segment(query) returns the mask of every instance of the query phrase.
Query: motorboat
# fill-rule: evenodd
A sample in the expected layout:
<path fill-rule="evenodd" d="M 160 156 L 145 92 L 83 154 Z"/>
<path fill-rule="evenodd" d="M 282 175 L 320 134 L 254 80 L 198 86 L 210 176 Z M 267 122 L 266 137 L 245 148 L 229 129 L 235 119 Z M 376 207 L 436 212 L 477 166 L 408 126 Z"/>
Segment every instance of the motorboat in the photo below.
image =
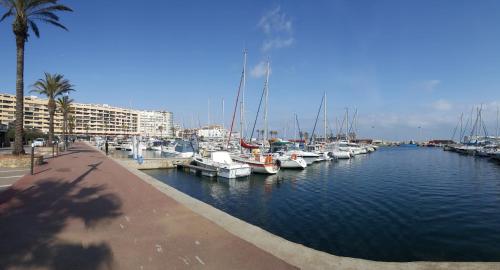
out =
<path fill-rule="evenodd" d="M 198 154 L 195 155 L 193 160 L 198 166 L 206 168 L 217 171 L 217 175 L 221 177 L 230 179 L 249 176 L 252 172 L 251 167 L 247 164 L 233 161 L 228 151 L 217 151 L 211 153 L 209 158 L 205 158 Z"/>
<path fill-rule="evenodd" d="M 176 157 L 181 158 L 189 158 L 193 157 L 195 150 L 191 142 L 187 141 L 178 141 L 175 145 L 175 147 L 173 153 Z"/>

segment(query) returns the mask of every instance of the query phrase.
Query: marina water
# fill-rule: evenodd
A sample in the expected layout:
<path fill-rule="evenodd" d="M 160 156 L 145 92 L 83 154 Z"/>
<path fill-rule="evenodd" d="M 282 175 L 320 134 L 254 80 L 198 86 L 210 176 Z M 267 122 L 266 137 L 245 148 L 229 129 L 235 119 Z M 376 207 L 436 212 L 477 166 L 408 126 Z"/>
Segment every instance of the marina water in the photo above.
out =
<path fill-rule="evenodd" d="M 443 151 L 439 148 L 396 147 L 381 149 L 370 155 L 360 155 L 351 160 L 343 160 L 313 164 L 304 170 L 283 170 L 274 176 L 254 175 L 238 180 L 212 179 L 193 175 L 180 170 L 151 170 L 145 172 L 175 188 L 232 215 L 291 241 L 336 255 L 383 261 L 500 261 L 500 164 L 484 159 Z"/>

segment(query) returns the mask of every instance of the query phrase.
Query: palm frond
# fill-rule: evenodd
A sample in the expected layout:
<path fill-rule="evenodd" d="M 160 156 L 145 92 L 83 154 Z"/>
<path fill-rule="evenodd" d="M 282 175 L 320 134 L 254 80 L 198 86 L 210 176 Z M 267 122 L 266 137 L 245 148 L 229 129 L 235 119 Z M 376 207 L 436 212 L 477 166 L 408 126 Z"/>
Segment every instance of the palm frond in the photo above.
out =
<path fill-rule="evenodd" d="M 65 26 L 54 20 L 48 19 L 44 19 L 40 18 L 39 20 L 40 20 L 49 24 L 51 24 L 61 28 L 67 31 L 69 30 L 65 27 Z"/>
<path fill-rule="evenodd" d="M 58 4 L 58 5 L 49 6 L 47 7 L 41 8 L 37 10 L 32 12 L 32 14 L 34 13 L 41 12 L 45 12 L 62 11 L 72 12 L 74 11 L 70 8 L 66 6 Z"/>
<path fill-rule="evenodd" d="M 36 23 L 36 22 L 41 21 L 63 29 L 68 30 L 60 21 L 60 19 L 56 12 L 63 11 L 68 12 L 72 12 L 72 9 L 62 4 L 58 4 L 58 0 L 0 0 L 0 3 L 7 7 L 8 11 L 0 17 L 0 22 L 11 16 L 15 17 L 14 19 L 14 23 L 17 27 L 16 35 L 23 37 L 27 40 L 29 29 L 31 29 L 38 38 L 41 35 Z"/>
<path fill-rule="evenodd" d="M 39 38 L 40 37 L 40 33 L 37 25 L 32 20 L 28 20 L 28 22 L 35 35 L 35 36 Z"/>
<path fill-rule="evenodd" d="M 52 12 L 46 11 L 37 11 L 30 14 L 33 16 L 35 16 L 41 18 L 48 18 L 57 21 L 59 20 L 59 17 Z"/>
<path fill-rule="evenodd" d="M 55 74 L 45 73 L 45 78 L 37 80 L 32 86 L 31 92 L 34 92 L 46 96 L 50 99 L 54 99 L 63 94 L 68 93 L 71 91 L 74 91 L 73 86 L 67 79 L 64 79 L 64 76 L 60 74 Z"/>
<path fill-rule="evenodd" d="M 13 15 L 14 13 L 13 14 L 13 10 L 12 8 L 10 9 L 4 14 L 3 15 L 0 19 L 0 23 L 1 22 L 7 18 L 8 17 Z"/>

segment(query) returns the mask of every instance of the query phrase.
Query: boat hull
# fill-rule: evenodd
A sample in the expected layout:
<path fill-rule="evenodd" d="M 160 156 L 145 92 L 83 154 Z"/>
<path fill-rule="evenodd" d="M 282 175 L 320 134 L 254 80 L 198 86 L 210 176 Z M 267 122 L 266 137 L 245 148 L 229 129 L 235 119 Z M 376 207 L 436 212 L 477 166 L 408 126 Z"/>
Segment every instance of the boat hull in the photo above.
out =
<path fill-rule="evenodd" d="M 253 173 L 268 174 L 275 174 L 279 172 L 280 168 L 277 163 L 269 163 L 261 162 L 242 157 L 232 157 L 232 159 L 238 162 L 244 163 L 249 165 L 250 166 Z"/>
<path fill-rule="evenodd" d="M 277 159 L 279 160 L 281 164 L 280 167 L 283 169 L 305 169 L 307 166 L 307 164 L 305 160 L 301 158 L 294 159 L 288 158 L 290 159 Z"/>

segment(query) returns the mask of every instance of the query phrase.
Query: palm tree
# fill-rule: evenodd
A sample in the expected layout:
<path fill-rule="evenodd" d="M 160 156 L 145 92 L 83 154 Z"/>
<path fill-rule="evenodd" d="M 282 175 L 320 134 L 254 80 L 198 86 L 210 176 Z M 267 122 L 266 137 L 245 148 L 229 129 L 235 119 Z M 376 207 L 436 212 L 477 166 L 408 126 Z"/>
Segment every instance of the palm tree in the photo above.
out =
<path fill-rule="evenodd" d="M 84 126 L 84 128 L 86 132 L 87 139 L 89 139 L 89 127 L 88 123 L 85 123 Z"/>
<path fill-rule="evenodd" d="M 48 99 L 49 123 L 49 144 L 52 145 L 53 138 L 54 134 L 54 116 L 56 108 L 56 103 L 55 99 L 59 96 L 74 90 L 68 79 L 64 79 L 63 75 L 55 74 L 45 73 L 45 79 L 40 79 L 33 85 L 33 89 L 30 91 L 37 93 L 41 95 L 46 95 Z"/>
<path fill-rule="evenodd" d="M 163 126 L 159 125 L 161 126 L 158 126 L 158 130 L 160 131 L 160 137 L 163 138 Z"/>
<path fill-rule="evenodd" d="M 68 117 L 68 124 L 69 134 L 72 135 L 76 125 L 76 119 L 74 115 L 72 114 L 71 113 Z"/>
<path fill-rule="evenodd" d="M 73 11 L 64 5 L 57 4 L 58 0 L 0 0 L 0 4 L 4 5 L 8 11 L 0 18 L 0 22 L 11 16 L 14 17 L 12 28 L 15 36 L 17 53 L 16 88 L 16 103 L 15 140 L 13 154 L 17 155 L 24 154 L 23 141 L 22 143 L 23 135 L 24 95 L 24 58 L 25 44 L 29 36 L 30 27 L 36 37 L 40 37 L 39 29 L 36 22 L 39 21 L 54 25 L 67 31 L 66 27 L 59 23 L 59 17 L 53 13 L 59 11 Z"/>
<path fill-rule="evenodd" d="M 64 96 L 57 99 L 57 107 L 59 107 L 59 111 L 62 113 L 63 117 L 63 136 L 65 144 L 66 146 L 67 142 L 68 124 L 68 119 L 71 109 L 71 104 L 75 101 L 67 96 Z"/>

